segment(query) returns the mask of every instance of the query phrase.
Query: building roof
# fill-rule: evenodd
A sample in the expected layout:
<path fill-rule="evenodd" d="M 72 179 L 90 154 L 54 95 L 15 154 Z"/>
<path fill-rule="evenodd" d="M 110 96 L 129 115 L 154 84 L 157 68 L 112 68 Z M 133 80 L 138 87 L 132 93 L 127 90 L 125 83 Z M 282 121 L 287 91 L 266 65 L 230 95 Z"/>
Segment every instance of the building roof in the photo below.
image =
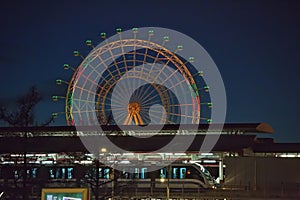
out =
<path fill-rule="evenodd" d="M 25 151 L 34 153 L 35 152 L 44 153 L 49 152 L 53 153 L 64 152 L 88 152 L 81 140 L 80 136 L 75 136 L 71 137 L 67 136 L 39 136 L 35 137 L 26 138 L 22 137 L 0 137 L 0 153 L 21 153 Z M 125 136 L 121 137 L 117 136 L 107 136 L 112 143 L 125 150 L 132 152 L 151 152 L 155 151 L 162 152 L 199 152 L 202 145 L 207 135 L 186 136 L 182 135 L 177 137 L 179 142 L 173 144 L 169 147 L 162 150 L 160 149 L 170 143 L 175 136 L 169 135 L 158 135 L 147 138 L 140 138 L 129 136 Z M 255 135 L 220 135 L 215 145 L 212 146 L 212 149 L 204 148 L 200 152 L 208 152 L 212 151 L 216 152 L 231 151 L 239 151 L 254 144 Z M 96 147 L 99 145 L 98 141 L 101 141 L 105 136 L 86 136 L 84 139 L 89 142 L 89 145 Z M 192 142 L 187 149 L 183 147 L 182 143 L 187 142 L 190 138 Z M 115 152 L 116 150 L 107 149 L 111 151 Z"/>
<path fill-rule="evenodd" d="M 295 143 L 274 143 L 273 139 L 267 138 L 268 139 L 257 138 L 257 133 L 273 133 L 274 131 L 270 125 L 266 123 L 242 123 L 227 124 L 223 126 L 216 124 L 207 124 L 196 127 L 191 125 L 166 125 L 162 128 L 158 125 L 150 125 L 143 128 L 131 125 L 127 126 L 119 126 L 112 125 L 102 126 L 101 131 L 97 131 L 96 127 L 53 126 L 49 127 L 0 127 L 0 153 L 20 153 L 25 151 L 30 152 L 88 152 L 78 135 L 84 135 L 85 139 L 93 142 L 101 140 L 105 137 L 118 146 L 132 152 L 150 152 L 158 150 L 170 143 L 175 136 L 181 138 L 178 143 L 178 147 L 171 146 L 170 149 L 164 149 L 164 152 L 168 151 L 177 152 L 198 152 L 202 146 L 202 151 L 227 152 L 240 152 L 246 148 L 250 148 L 255 152 L 300 152 L 300 145 Z M 202 144 L 210 137 L 218 137 L 215 144 L 212 149 L 203 149 Z M 147 138 L 135 137 L 135 134 L 145 133 L 159 133 Z M 181 149 L 180 144 L 192 138 L 191 143 L 188 148 Z M 28 137 L 24 138 L 24 133 L 27 133 Z M 93 131 L 93 134 L 85 134 Z M 131 135 L 127 133 L 131 130 Z M 221 134 L 215 134 L 219 131 Z M 182 132 L 177 130 L 183 130 Z"/>
<path fill-rule="evenodd" d="M 227 123 L 223 125 L 221 124 L 199 124 L 198 126 L 186 124 L 179 125 L 177 124 L 171 125 L 173 124 L 164 125 L 163 127 L 160 125 L 136 126 L 137 125 L 123 125 L 119 126 L 115 125 L 101 125 L 101 128 L 94 126 L 59 126 L 37 127 L 0 127 L 0 137 L 11 136 L 18 136 L 25 132 L 30 133 L 34 136 L 49 135 L 59 135 L 70 136 L 77 135 L 76 131 L 94 131 L 98 132 L 99 129 L 109 134 L 123 135 L 123 131 L 146 132 L 159 131 L 159 133 L 175 133 L 179 130 L 183 130 L 192 133 L 202 133 L 218 131 L 220 132 L 232 134 L 251 133 L 273 133 L 274 131 L 270 125 L 266 123 Z"/>
<path fill-rule="evenodd" d="M 300 143 L 256 143 L 251 147 L 254 153 L 300 153 Z"/>

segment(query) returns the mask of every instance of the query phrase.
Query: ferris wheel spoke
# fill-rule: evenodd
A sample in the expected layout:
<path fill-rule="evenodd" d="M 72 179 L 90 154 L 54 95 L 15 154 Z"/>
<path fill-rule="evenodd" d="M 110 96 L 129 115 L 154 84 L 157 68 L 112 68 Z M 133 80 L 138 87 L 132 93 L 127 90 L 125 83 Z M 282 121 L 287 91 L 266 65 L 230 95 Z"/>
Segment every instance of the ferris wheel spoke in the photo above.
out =
<path fill-rule="evenodd" d="M 153 99 L 157 97 L 157 95 L 153 96 L 151 95 L 155 92 L 159 92 L 158 93 L 160 92 L 156 90 L 151 90 L 149 93 L 148 90 L 146 94 L 148 95 L 143 98 L 147 100 L 145 101 L 144 102 L 144 103 L 148 102 L 148 101 Z M 152 98 L 149 98 L 150 97 Z"/>
<path fill-rule="evenodd" d="M 187 118 L 193 118 L 193 116 L 191 115 L 182 114 L 174 113 L 167 113 L 171 116 L 177 116 Z M 157 113 L 161 113 L 159 111 L 152 110 L 150 111 Z"/>
<path fill-rule="evenodd" d="M 146 99 L 149 95 L 148 96 L 149 92 L 149 91 L 151 88 L 152 87 L 154 86 L 150 85 L 152 86 L 148 85 L 150 86 L 145 89 L 147 90 L 144 90 L 144 94 L 148 95 L 147 96 L 143 96 L 143 99 Z M 154 90 L 152 90 L 152 91 L 153 91 Z"/>
<path fill-rule="evenodd" d="M 151 93 L 146 94 L 148 95 L 147 98 L 152 95 L 152 93 L 155 91 L 153 90 L 152 89 Z M 161 85 L 162 85 L 162 84 L 161 83 Z"/>
<path fill-rule="evenodd" d="M 170 120 L 171 119 L 165 118 L 162 116 L 163 117 L 158 117 L 157 114 L 151 114 L 150 112 L 150 119 L 156 118 L 160 120 L 157 121 L 161 121 L 159 122 L 164 121 L 170 124 L 175 124 L 175 122 Z"/>
<path fill-rule="evenodd" d="M 183 106 L 181 107 L 189 106 L 193 106 L 193 104 L 171 104 L 167 106 L 174 107 L 180 107 Z M 153 104 L 155 105 L 147 106 L 143 106 L 143 108 L 159 107 L 161 107 L 161 105 L 157 104 Z"/>
<path fill-rule="evenodd" d="M 127 106 L 127 104 L 126 101 L 125 103 L 123 99 L 115 98 L 112 99 L 108 97 L 105 99 L 107 100 L 114 106 L 124 106 L 126 104 Z"/>
<path fill-rule="evenodd" d="M 147 96 L 147 98 L 143 103 L 143 105 L 147 104 L 148 102 L 151 103 L 150 101 L 160 96 L 160 95 L 159 91 L 158 94 L 152 95 L 153 92 L 151 92 L 151 94 Z M 165 99 L 163 99 L 162 98 L 160 102 L 163 102 L 161 101 Z M 149 97 L 151 98 L 148 98 Z"/>
<path fill-rule="evenodd" d="M 118 113 L 115 117 L 114 115 L 114 119 L 120 123 L 124 122 L 125 117 L 126 119 L 127 113 L 123 112 L 120 112 L 122 113 Z"/>
<path fill-rule="evenodd" d="M 95 91 L 91 91 L 86 89 L 87 88 L 78 87 L 80 86 L 75 86 L 76 89 L 80 89 L 81 92 L 80 93 L 79 99 L 82 95 L 82 91 L 87 92 L 85 93 L 91 94 L 95 96 L 97 95 Z M 86 99 L 85 97 L 84 99 Z"/>
<path fill-rule="evenodd" d="M 182 83 L 186 81 L 187 80 L 182 80 L 178 82 L 165 90 L 165 92 L 166 92 L 174 88 L 175 87 L 176 87 Z"/>
<path fill-rule="evenodd" d="M 162 121 L 161 120 L 163 116 L 159 115 L 154 115 L 156 114 L 149 113 L 149 116 L 150 120 L 153 119 L 158 119 L 158 121 Z"/>

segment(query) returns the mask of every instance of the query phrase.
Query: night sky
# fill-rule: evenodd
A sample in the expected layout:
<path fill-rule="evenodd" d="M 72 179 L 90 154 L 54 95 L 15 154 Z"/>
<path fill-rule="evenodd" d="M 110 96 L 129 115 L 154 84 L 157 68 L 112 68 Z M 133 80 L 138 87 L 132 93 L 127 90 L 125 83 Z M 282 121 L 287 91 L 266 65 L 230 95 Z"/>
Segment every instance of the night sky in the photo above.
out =
<path fill-rule="evenodd" d="M 85 44 L 85 39 L 92 39 L 96 45 L 100 41 L 100 32 L 107 32 L 108 36 L 115 34 L 115 29 L 119 27 L 126 30 L 136 27 L 146 27 L 150 26 L 170 28 L 181 32 L 191 37 L 197 41 L 208 51 L 220 70 L 227 91 L 227 115 L 226 122 L 230 123 L 267 122 L 275 129 L 274 139 L 278 142 L 300 142 L 300 60 L 299 53 L 300 39 L 300 3 L 295 1 L 170 1 L 83 1 L 0 1 L 0 66 L 1 72 L 0 79 L 1 103 L 13 107 L 12 102 L 25 93 L 31 85 L 36 85 L 42 94 L 44 99 L 38 106 L 36 111 L 40 122 L 44 121 L 54 112 L 64 112 L 64 101 L 57 103 L 51 100 L 52 95 L 64 95 L 66 87 L 56 85 L 55 81 L 58 77 L 68 81 L 73 73 L 63 70 L 63 64 L 68 63 L 75 66 L 82 60 L 72 55 L 73 50 L 78 50 L 86 55 L 90 50 Z M 66 125 L 63 114 L 56 121 L 54 125 Z"/>

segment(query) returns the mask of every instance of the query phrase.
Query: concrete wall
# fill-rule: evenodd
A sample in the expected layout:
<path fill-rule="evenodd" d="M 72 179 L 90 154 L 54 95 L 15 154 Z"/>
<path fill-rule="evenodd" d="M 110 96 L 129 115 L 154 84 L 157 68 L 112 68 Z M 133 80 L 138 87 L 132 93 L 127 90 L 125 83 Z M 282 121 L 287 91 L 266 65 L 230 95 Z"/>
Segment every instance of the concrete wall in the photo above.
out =
<path fill-rule="evenodd" d="M 226 166 L 225 173 L 225 178 L 224 183 L 225 187 L 232 187 L 243 188 L 248 190 L 269 191 L 275 190 L 283 192 L 291 191 L 291 190 L 300 192 L 300 158 L 285 158 L 263 157 L 227 157 L 224 162 Z"/>

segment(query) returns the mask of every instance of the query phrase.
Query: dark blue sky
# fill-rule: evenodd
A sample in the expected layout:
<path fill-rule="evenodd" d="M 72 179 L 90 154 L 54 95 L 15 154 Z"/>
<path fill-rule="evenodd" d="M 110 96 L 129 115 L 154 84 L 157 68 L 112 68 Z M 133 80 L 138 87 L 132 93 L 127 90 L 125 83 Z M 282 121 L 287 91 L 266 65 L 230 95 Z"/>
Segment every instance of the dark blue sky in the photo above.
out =
<path fill-rule="evenodd" d="M 208 52 L 214 60 L 222 74 L 226 89 L 228 103 L 227 122 L 269 122 L 275 130 L 275 136 L 276 141 L 300 142 L 300 82 L 299 78 L 300 68 L 299 46 L 300 26 L 300 3 L 296 1 L 168 1 L 161 2 L 157 0 L 147 1 L 10 1 L 1 1 L 0 12 L 0 67 L 1 71 L 0 80 L 1 102 L 6 103 L 12 102 L 19 96 L 25 93 L 31 85 L 36 84 L 42 93 L 44 98 L 43 102 L 38 105 L 38 115 L 42 122 L 53 112 L 64 112 L 64 103 L 52 103 L 51 98 L 53 94 L 64 95 L 65 88 L 56 86 L 55 79 L 60 78 L 67 80 L 72 76 L 71 71 L 64 71 L 63 64 L 68 63 L 75 65 L 79 64 L 80 60 L 72 56 L 72 51 L 78 49 L 86 54 L 91 50 L 84 45 L 85 39 L 92 39 L 96 44 L 100 41 L 99 36 L 101 32 L 105 32 L 109 35 L 113 35 L 116 27 L 120 27 L 126 30 L 135 27 L 143 27 L 152 26 L 170 28 L 186 34 L 198 41 Z M 57 121 L 55 125 L 65 125 L 63 114 Z"/>

